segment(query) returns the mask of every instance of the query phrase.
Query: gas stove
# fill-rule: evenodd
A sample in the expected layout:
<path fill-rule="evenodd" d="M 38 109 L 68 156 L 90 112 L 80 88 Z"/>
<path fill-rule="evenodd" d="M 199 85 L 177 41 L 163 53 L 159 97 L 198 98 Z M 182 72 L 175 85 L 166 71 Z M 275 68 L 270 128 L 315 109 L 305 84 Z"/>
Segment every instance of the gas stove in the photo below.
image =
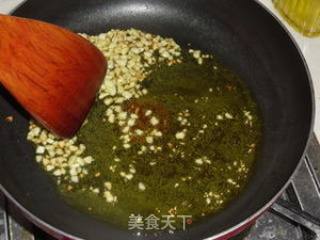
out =
<path fill-rule="evenodd" d="M 320 146 L 315 136 L 313 136 L 308 147 L 306 155 L 300 167 L 291 180 L 290 184 L 281 197 L 268 211 L 261 216 L 251 228 L 230 240 L 320 240 Z M 0 240 L 52 240 L 54 239 L 44 233 L 23 217 L 15 207 L 0 193 Z"/>

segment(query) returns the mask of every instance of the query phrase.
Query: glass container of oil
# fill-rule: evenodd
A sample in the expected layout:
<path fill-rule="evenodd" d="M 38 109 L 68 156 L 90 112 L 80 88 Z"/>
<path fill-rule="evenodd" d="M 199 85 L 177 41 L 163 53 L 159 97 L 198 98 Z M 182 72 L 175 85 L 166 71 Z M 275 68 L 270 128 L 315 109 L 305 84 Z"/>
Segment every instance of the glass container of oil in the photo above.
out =
<path fill-rule="evenodd" d="M 306 36 L 310 37 L 319 36 L 320 34 L 320 0 L 273 0 L 274 5 L 291 25 L 297 30 Z"/>

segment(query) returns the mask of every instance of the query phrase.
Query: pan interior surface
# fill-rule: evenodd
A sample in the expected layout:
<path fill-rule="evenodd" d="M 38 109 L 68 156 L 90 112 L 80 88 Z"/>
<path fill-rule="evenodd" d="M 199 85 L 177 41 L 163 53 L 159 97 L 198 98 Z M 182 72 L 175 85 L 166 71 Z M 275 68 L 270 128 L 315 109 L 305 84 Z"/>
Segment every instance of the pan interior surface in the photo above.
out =
<path fill-rule="evenodd" d="M 0 162 L 0 182 L 3 188 L 24 208 L 42 221 L 73 236 L 83 239 L 183 239 L 204 239 L 214 236 L 239 224 L 257 212 L 273 199 L 285 185 L 296 168 L 303 154 L 311 129 L 313 113 L 313 97 L 307 70 L 297 48 L 288 35 L 273 17 L 254 1 L 210 0 L 179 0 L 175 1 L 163 0 L 152 1 L 140 0 L 70 0 L 66 1 L 60 0 L 53 1 L 29 0 L 16 11 L 14 15 L 38 19 L 66 27 L 76 32 L 84 32 L 90 34 L 97 34 L 113 28 L 121 29 L 134 28 L 172 38 L 183 46 L 190 44 L 194 48 L 217 55 L 222 61 L 242 77 L 258 102 L 264 121 L 264 132 L 262 149 L 250 182 L 241 196 L 232 202 L 229 207 L 220 213 L 184 231 L 169 235 L 165 233 L 155 236 L 136 237 L 129 232 L 100 221 L 69 207 L 59 196 L 50 179 L 39 167 L 35 161 L 32 146 L 26 140 L 29 119 L 2 88 L 0 97 L 0 120 L 9 115 L 14 116 L 14 123 L 0 125 L 0 143 L 1 147 Z"/>

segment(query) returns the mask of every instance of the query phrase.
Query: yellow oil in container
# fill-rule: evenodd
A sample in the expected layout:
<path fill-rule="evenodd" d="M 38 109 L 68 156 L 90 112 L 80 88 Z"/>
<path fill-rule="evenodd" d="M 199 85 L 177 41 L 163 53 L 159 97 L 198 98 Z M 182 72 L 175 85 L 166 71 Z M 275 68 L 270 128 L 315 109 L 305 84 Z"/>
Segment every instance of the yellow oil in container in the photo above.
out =
<path fill-rule="evenodd" d="M 289 23 L 292 26 L 297 30 L 306 36 L 310 37 L 319 36 L 320 34 L 320 0 L 273 0 L 274 5 L 283 16 Z"/>

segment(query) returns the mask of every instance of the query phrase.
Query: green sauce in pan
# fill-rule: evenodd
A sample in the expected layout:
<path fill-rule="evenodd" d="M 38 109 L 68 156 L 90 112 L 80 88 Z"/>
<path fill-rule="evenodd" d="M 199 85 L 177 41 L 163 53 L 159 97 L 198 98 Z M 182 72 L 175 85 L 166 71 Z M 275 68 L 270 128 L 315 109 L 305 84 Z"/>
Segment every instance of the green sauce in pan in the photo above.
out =
<path fill-rule="evenodd" d="M 71 189 L 68 183 L 61 182 L 59 188 L 67 202 L 106 221 L 127 228 L 130 214 L 139 214 L 146 217 L 151 214 L 158 216 L 170 214 L 175 215 L 192 215 L 193 221 L 216 213 L 224 208 L 239 195 L 247 183 L 256 160 L 262 133 L 261 120 L 255 102 L 239 77 L 219 63 L 215 58 L 211 57 L 200 65 L 186 55 L 184 62 L 172 66 L 158 65 L 153 68 L 148 78 L 143 83 L 150 93 L 140 98 L 126 102 L 123 107 L 130 112 L 152 110 L 160 122 L 156 127 L 163 133 L 162 137 L 154 141 L 154 147 L 161 146 L 161 151 L 138 154 L 142 145 L 148 146 L 143 138 L 136 138 L 130 149 L 123 150 L 119 127 L 103 121 L 107 107 L 98 101 L 90 113 L 87 124 L 83 126 L 78 135 L 79 141 L 87 146 L 86 153 L 94 157 L 95 161 L 88 167 L 89 174 Z M 117 198 L 116 203 L 106 203 L 103 192 L 93 193 L 90 188 L 103 188 L 106 181 L 112 182 L 112 192 Z M 130 165 L 134 167 L 135 173 L 132 179 L 126 181 L 120 172 L 128 173 Z M 139 127 L 146 131 L 151 127 L 145 118 L 138 123 Z M 111 165 L 115 172 L 110 170 Z"/>

